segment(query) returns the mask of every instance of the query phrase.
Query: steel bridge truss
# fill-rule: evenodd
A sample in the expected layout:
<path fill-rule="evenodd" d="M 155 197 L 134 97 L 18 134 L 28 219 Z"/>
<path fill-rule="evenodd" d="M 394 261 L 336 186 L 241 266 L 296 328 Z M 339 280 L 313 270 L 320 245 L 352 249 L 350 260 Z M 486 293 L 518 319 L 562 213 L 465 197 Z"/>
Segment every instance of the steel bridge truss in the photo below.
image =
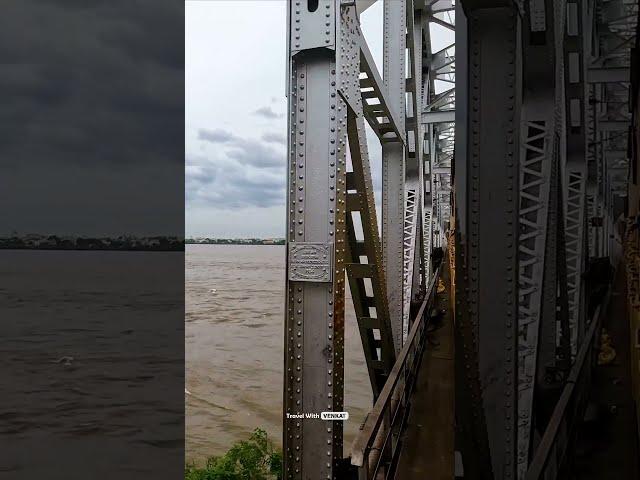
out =
<path fill-rule="evenodd" d="M 616 200 L 625 196 L 627 154 L 623 151 L 629 125 L 629 47 L 634 44 L 638 12 L 636 0 L 463 0 L 458 11 L 458 94 L 456 124 L 456 265 L 457 403 L 465 478 L 563 478 L 575 432 L 571 423 L 581 415 L 593 354 L 595 319 L 588 319 L 585 276 L 590 258 L 609 256 Z"/>
<path fill-rule="evenodd" d="M 638 0 L 416 0 L 384 0 L 383 71 L 380 75 L 360 26 L 359 14 L 372 0 L 288 0 L 288 182 L 284 418 L 284 470 L 286 479 L 343 478 L 343 423 L 298 417 L 307 413 L 344 411 L 344 336 L 346 275 L 352 298 L 375 404 L 350 452 L 361 478 L 393 478 L 411 391 L 425 341 L 425 322 L 440 271 L 431 263 L 434 249 L 451 243 L 455 276 L 457 448 L 461 450 L 466 479 L 560 478 L 562 457 L 572 443 L 569 418 L 579 418 L 585 387 L 571 387 L 580 379 L 588 379 L 596 321 L 587 318 L 584 274 L 589 258 L 609 255 L 616 201 L 625 195 L 629 111 L 630 49 L 635 41 Z M 382 228 L 379 232 L 365 126 L 369 126 L 382 146 Z M 448 236 L 450 217 L 455 219 L 454 238 Z"/>
<path fill-rule="evenodd" d="M 351 292 L 374 398 L 378 400 L 398 358 L 417 358 L 402 352 L 412 330 L 412 305 L 422 303 L 420 320 L 424 315 L 429 284 L 434 292 L 431 249 L 444 245 L 449 216 L 454 133 L 455 71 L 455 43 L 434 51 L 431 47 L 430 29 L 433 24 L 450 31 L 453 40 L 454 7 L 451 1 L 387 1 L 384 5 L 384 54 L 383 77 L 378 71 L 359 24 L 360 2 L 328 0 L 291 0 L 288 9 L 289 176 L 288 180 L 287 295 L 285 338 L 284 445 L 286 478 L 336 478 L 343 452 L 342 423 L 295 417 L 306 412 L 342 411 L 344 390 L 344 316 L 345 272 Z M 365 126 L 369 125 L 382 145 L 383 167 L 382 235 L 379 235 Z M 424 342 L 424 334 L 410 336 Z M 406 377 L 396 383 L 405 386 Z"/>

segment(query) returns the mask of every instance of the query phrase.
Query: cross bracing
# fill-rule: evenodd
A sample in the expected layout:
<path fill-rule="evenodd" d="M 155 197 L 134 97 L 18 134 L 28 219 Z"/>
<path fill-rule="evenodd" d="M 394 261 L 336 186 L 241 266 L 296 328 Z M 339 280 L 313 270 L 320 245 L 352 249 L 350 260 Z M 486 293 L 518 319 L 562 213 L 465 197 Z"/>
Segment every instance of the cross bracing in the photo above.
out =
<path fill-rule="evenodd" d="M 403 434 L 423 351 L 428 348 L 426 326 L 443 268 L 450 268 L 456 343 L 456 443 L 467 477 L 505 479 L 562 478 L 563 459 L 573 440 L 549 431 L 572 422 L 558 396 L 585 375 L 598 317 L 590 314 L 585 274 L 590 259 L 609 256 L 617 201 L 626 196 L 630 115 L 631 48 L 635 45 L 638 11 L 637 0 L 383 0 L 383 70 L 378 70 L 360 25 L 360 13 L 374 2 L 347 0 L 289 0 L 289 168 L 288 193 L 287 304 L 285 334 L 284 457 L 286 479 L 347 478 L 346 462 L 357 468 L 360 478 L 394 478 L 403 448 Z M 353 446 L 343 446 L 341 423 L 312 419 L 287 419 L 285 414 L 342 410 L 344 393 L 344 290 L 349 283 L 372 391 L 372 408 Z M 365 123 L 371 127 L 382 148 L 382 205 L 379 213 L 374 202 Z M 441 249 L 451 261 L 436 263 Z"/>

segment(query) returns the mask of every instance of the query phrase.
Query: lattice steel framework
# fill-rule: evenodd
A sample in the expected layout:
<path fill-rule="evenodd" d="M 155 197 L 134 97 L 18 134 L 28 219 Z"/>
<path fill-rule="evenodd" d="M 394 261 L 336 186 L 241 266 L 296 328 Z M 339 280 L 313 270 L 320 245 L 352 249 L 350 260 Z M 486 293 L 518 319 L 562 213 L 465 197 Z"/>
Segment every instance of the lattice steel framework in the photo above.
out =
<path fill-rule="evenodd" d="M 287 299 L 285 328 L 284 457 L 286 479 L 339 478 L 343 448 L 341 423 L 295 416 L 307 412 L 340 411 L 343 407 L 345 272 L 350 287 L 373 394 L 385 401 L 380 411 L 407 411 L 411 402 L 398 372 L 421 354 L 404 344 L 411 329 L 412 304 L 424 296 L 427 285 L 433 286 L 432 249 L 445 245 L 453 198 L 455 206 L 456 409 L 465 478 L 523 479 L 530 474 L 530 463 L 549 424 L 550 414 L 565 383 L 575 381 L 569 373 L 577 353 L 587 351 L 583 337 L 594 329 L 587 319 L 584 274 L 590 257 L 608 255 L 616 200 L 624 195 L 631 45 L 635 43 L 637 0 L 431 0 L 384 0 L 383 76 L 378 71 L 360 27 L 359 13 L 373 1 L 333 0 L 289 0 L 288 13 L 289 176 L 288 180 Z M 382 232 L 378 228 L 365 129 L 367 122 L 382 145 Z M 377 421 L 370 431 L 383 436 L 393 453 L 401 446 L 401 431 Z M 392 460 L 380 455 L 374 469 L 358 464 L 364 478 L 393 476 Z M 360 439 L 362 461 L 379 437 Z M 571 436 L 554 439 L 553 451 L 567 451 Z M 555 479 L 560 469 L 555 463 L 545 472 Z"/>
<path fill-rule="evenodd" d="M 452 117 L 434 118 L 434 114 L 452 115 L 453 90 L 438 96 L 433 83 L 439 80 L 453 82 L 453 46 L 435 53 L 430 49 L 429 22 L 440 22 L 453 30 L 452 18 L 445 18 L 453 8 L 451 2 L 386 1 L 384 5 L 384 77 L 380 76 L 359 25 L 359 11 L 372 2 L 291 0 L 288 7 L 289 89 L 289 153 L 287 267 L 287 303 L 285 333 L 284 445 L 285 478 L 336 478 L 343 452 L 341 423 L 297 417 L 307 412 L 340 411 L 343 405 L 344 304 L 345 272 L 350 286 L 374 399 L 381 393 L 410 327 L 411 301 L 423 297 L 432 272 L 430 257 L 434 229 L 442 233 L 448 211 L 449 173 L 453 141 Z M 378 230 L 364 121 L 368 123 L 382 144 L 383 164 L 382 239 Z M 430 203 L 425 204 L 425 191 L 441 194 L 435 214 Z M 432 178 L 432 169 L 437 167 L 440 186 Z M 425 147 L 431 155 L 425 168 Z M 422 213 L 428 210 L 429 216 L 426 222 Z"/>
<path fill-rule="evenodd" d="M 584 277 L 590 257 L 608 255 L 615 200 L 624 195 L 628 109 L 629 48 L 635 41 L 637 2 L 626 0 L 462 0 L 462 8 L 457 13 L 458 58 L 455 179 L 456 229 L 457 402 L 466 478 L 525 478 L 534 453 L 588 329 Z M 555 451 L 565 451 L 571 437 L 561 437 Z"/>

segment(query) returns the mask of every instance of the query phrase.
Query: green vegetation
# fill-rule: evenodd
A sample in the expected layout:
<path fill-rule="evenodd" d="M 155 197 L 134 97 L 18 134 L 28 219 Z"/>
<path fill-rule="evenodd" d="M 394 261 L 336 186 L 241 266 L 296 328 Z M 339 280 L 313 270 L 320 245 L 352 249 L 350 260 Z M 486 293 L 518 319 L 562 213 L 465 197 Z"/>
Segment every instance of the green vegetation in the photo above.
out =
<path fill-rule="evenodd" d="M 220 457 L 210 457 L 207 461 L 205 466 L 201 468 L 191 465 L 185 466 L 185 480 L 282 480 L 282 453 L 275 448 L 264 430 L 257 428 L 247 441 L 241 441 L 232 446 L 226 454 Z"/>

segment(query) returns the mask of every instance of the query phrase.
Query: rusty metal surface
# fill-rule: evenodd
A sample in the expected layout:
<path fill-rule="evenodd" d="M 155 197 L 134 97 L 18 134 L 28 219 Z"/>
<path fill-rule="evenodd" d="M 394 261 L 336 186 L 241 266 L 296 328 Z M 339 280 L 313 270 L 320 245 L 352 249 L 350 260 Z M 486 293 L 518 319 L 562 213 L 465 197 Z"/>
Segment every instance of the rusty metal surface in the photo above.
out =
<path fill-rule="evenodd" d="M 416 381 L 415 390 L 411 400 L 411 407 L 405 431 L 402 437 L 403 448 L 400 456 L 396 475 L 397 479 L 427 478 L 431 480 L 450 480 L 454 478 L 454 339 L 453 315 L 450 303 L 450 272 L 448 268 L 443 270 L 441 278 L 447 289 L 437 295 L 434 308 L 439 311 L 443 311 L 442 326 L 433 332 L 428 334 L 427 343 Z"/>
<path fill-rule="evenodd" d="M 405 418 L 399 411 L 403 401 L 411 392 L 425 337 L 426 318 L 425 314 L 432 304 L 440 274 L 439 268 L 435 273 L 428 288 L 427 295 L 422 303 L 413 323 L 405 344 L 399 354 L 392 370 L 373 408 L 367 417 L 361 431 L 355 440 L 351 449 L 351 463 L 364 472 L 364 478 L 375 478 L 382 463 L 379 459 L 386 458 L 395 458 L 394 452 L 388 452 L 391 446 L 389 442 L 395 422 Z M 378 457 L 378 450 L 373 448 L 377 440 L 381 435 L 382 439 Z M 385 478 L 393 473 L 388 470 L 384 472 Z M 375 456 L 375 461 L 370 463 L 372 452 Z"/>

